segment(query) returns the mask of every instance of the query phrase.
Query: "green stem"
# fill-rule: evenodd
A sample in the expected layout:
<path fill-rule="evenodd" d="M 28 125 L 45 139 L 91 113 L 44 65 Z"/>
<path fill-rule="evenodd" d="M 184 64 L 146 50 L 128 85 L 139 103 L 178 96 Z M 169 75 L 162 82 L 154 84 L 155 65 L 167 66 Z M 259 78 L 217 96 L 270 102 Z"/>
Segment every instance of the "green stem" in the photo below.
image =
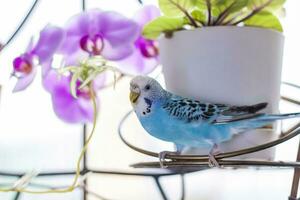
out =
<path fill-rule="evenodd" d="M 236 22 L 233 23 L 233 25 L 236 25 L 251 18 L 252 17 L 262 10 L 271 3 L 272 3 L 273 0 L 270 0 L 268 1 L 264 4 L 254 9 L 250 14 L 245 17 L 241 19 Z"/>
<path fill-rule="evenodd" d="M 237 14 L 227 21 L 222 22 L 222 25 L 228 25 L 232 23 L 234 21 L 240 16 L 242 15 L 242 12 L 241 12 Z"/>
<path fill-rule="evenodd" d="M 229 10 L 230 12 L 230 10 L 236 2 L 235 0 L 234 2 L 225 9 L 218 17 L 214 23 L 214 25 L 217 25 L 222 24 L 222 23 L 230 13 Z"/>
<path fill-rule="evenodd" d="M 212 16 L 211 5 L 211 1 L 210 0 L 206 0 L 208 15 L 208 20 L 207 25 L 210 26 L 211 24 L 212 18 L 211 20 Z"/>
<path fill-rule="evenodd" d="M 190 22 L 192 26 L 195 26 L 193 27 L 197 28 L 199 27 L 196 22 L 193 18 L 188 12 L 189 11 L 187 11 L 182 7 L 178 4 L 172 0 L 169 0 L 169 2 L 176 6 L 178 9 L 184 13 Z"/>

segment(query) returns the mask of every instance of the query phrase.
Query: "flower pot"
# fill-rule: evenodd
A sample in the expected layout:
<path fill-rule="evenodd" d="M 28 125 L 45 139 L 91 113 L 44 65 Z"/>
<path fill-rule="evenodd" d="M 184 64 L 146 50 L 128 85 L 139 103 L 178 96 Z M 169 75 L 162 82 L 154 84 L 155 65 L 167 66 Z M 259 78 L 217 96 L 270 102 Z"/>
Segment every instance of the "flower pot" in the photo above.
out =
<path fill-rule="evenodd" d="M 278 113 L 278 108 L 280 97 L 280 90 L 284 37 L 281 33 L 272 30 L 252 27 L 220 26 L 175 32 L 171 38 L 161 37 L 159 41 L 160 53 L 160 59 L 163 66 L 163 72 L 165 79 L 167 89 L 176 94 L 200 100 L 205 102 L 222 103 L 233 105 L 248 105 L 263 102 L 268 102 L 268 107 L 263 111 L 269 113 Z M 255 133 L 241 134 L 234 137 L 232 141 L 227 142 L 221 145 L 225 151 L 261 144 L 275 138 L 274 134 L 257 131 Z M 265 152 L 249 156 L 267 159 L 272 159 L 274 156 L 274 150 L 270 149 L 267 153 Z"/>

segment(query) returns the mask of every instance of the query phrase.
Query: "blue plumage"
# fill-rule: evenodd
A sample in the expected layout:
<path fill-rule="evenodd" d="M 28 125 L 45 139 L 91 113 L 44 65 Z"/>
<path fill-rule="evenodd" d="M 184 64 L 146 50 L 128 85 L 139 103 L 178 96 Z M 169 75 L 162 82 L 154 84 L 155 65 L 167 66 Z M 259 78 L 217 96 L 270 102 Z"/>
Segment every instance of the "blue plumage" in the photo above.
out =
<path fill-rule="evenodd" d="M 267 103 L 262 103 L 250 106 L 233 106 L 222 104 L 213 104 L 181 97 L 168 92 L 162 88 L 156 80 L 148 77 L 138 76 L 131 81 L 131 91 L 130 98 L 136 114 L 142 125 L 149 134 L 162 140 L 175 143 L 178 146 L 182 146 L 211 148 L 216 144 L 230 140 L 234 134 L 242 133 L 248 130 L 262 127 L 270 124 L 276 120 L 280 120 L 289 118 L 300 117 L 300 113 L 277 115 L 258 114 L 256 113 L 266 107 Z"/>

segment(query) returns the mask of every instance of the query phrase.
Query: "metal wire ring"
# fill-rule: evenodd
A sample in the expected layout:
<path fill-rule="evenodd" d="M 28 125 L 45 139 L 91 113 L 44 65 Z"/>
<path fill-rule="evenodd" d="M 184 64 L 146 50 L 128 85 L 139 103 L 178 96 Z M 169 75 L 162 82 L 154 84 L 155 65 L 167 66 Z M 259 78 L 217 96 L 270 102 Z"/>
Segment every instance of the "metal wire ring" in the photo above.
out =
<path fill-rule="evenodd" d="M 260 151 L 276 146 L 300 134 L 300 122 L 284 133 L 282 137 L 273 141 L 260 145 L 252 147 L 230 152 L 222 153 L 215 156 L 221 166 L 260 166 L 283 167 L 289 167 L 300 168 L 300 162 L 294 162 L 272 161 L 244 160 L 236 160 L 238 159 L 230 160 L 222 160 L 222 159 L 235 157 Z M 209 159 L 208 155 L 167 155 L 166 158 L 172 161 L 164 161 L 164 165 L 168 167 L 208 167 L 208 163 Z M 158 158 L 158 153 L 143 149 L 144 148 L 137 147 L 126 140 L 122 133 L 122 128 L 124 124 L 129 117 L 133 113 L 132 109 L 124 115 L 120 122 L 118 129 L 118 133 L 122 141 L 130 148 L 142 154 Z M 155 168 L 160 168 L 159 162 L 143 162 L 130 165 L 137 168 L 144 168 L 148 167 Z"/>

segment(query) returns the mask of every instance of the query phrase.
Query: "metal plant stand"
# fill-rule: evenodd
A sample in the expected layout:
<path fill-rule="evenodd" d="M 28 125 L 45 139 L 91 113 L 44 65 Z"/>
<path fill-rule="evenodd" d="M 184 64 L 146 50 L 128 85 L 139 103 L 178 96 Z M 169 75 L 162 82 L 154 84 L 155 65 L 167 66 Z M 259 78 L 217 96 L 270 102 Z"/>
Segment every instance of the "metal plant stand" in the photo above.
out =
<path fill-rule="evenodd" d="M 176 172 L 168 170 L 163 170 L 162 172 L 154 173 L 138 173 L 123 171 L 113 171 L 98 169 L 93 169 L 89 168 L 87 163 L 88 153 L 85 153 L 82 163 L 81 176 L 91 172 L 95 175 L 101 175 L 124 176 L 128 176 L 132 177 L 136 176 L 139 177 L 152 178 L 163 200 L 167 200 L 168 199 L 164 189 L 160 182 L 160 178 L 163 177 L 177 175 L 181 175 L 181 190 L 182 190 L 180 199 L 184 200 L 185 190 L 183 173 Z M 77 171 L 59 171 L 57 172 L 49 172 L 39 173 L 36 177 L 43 177 L 64 176 L 75 176 Z M 105 199 L 111 199 L 101 196 L 103 195 L 93 192 L 88 191 L 88 179 L 85 179 L 83 186 L 81 188 L 83 192 L 82 200 L 87 200 L 89 195 L 92 195 L 97 198 L 102 200 Z M 25 175 L 22 173 L 13 173 L 0 171 L 0 176 L 15 177 L 20 178 Z M 37 188 L 48 189 L 57 189 L 50 185 L 44 185 L 40 184 L 30 183 L 29 186 Z M 85 124 L 83 127 L 82 142 L 84 146 L 87 135 L 87 128 Z M 22 194 L 17 191 L 13 199 L 16 200 L 21 200 Z"/>
<path fill-rule="evenodd" d="M 293 181 L 292 184 L 291 193 L 289 199 L 290 200 L 299 200 L 299 198 L 297 198 L 297 196 L 299 185 L 300 174 L 300 170 L 299 168 L 295 168 L 294 171 Z M 296 161 L 299 162 L 300 160 L 300 140 L 299 143 L 297 157 Z"/>
<path fill-rule="evenodd" d="M 249 148 L 231 152 L 223 153 L 216 156 L 218 163 L 223 167 L 240 167 L 245 166 L 268 167 L 275 167 L 294 168 L 294 172 L 291 193 L 288 200 L 298 200 L 297 195 L 299 186 L 300 172 L 300 140 L 299 142 L 298 153 L 297 158 L 295 162 L 285 161 L 287 162 L 279 161 L 243 160 L 238 160 L 236 159 L 232 160 L 228 159 L 234 157 L 261 151 L 270 148 L 289 140 L 299 135 L 300 133 L 300 122 L 287 131 L 278 139 L 264 144 Z M 164 161 L 162 164 L 170 169 L 182 169 L 186 168 L 191 169 L 191 167 L 197 170 L 209 169 L 209 159 L 208 155 L 167 155 L 166 158 L 169 161 Z M 119 129 L 119 133 L 120 137 L 125 144 L 130 148 L 136 151 L 145 155 L 158 158 L 158 153 L 149 151 L 139 147 L 133 145 L 127 141 L 123 135 L 122 131 L 122 127 L 125 122 L 133 111 L 130 111 L 125 115 L 120 124 Z M 136 163 L 130 166 L 137 168 L 160 168 L 160 162 L 142 162 L 140 163 Z M 294 99 L 291 99 L 287 97 L 282 97 L 282 99 L 298 105 L 300 105 L 300 102 Z M 290 84 L 289 85 L 293 87 L 296 87 Z M 297 87 L 299 89 L 300 89 L 299 85 Z"/>

